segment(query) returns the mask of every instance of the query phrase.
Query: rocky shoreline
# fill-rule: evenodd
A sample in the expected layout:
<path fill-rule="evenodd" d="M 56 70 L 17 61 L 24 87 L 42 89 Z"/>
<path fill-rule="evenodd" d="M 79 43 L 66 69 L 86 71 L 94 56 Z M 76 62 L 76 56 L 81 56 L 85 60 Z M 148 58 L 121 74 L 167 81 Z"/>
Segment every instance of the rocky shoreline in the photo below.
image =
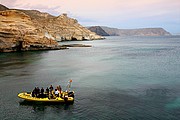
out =
<path fill-rule="evenodd" d="M 80 44 L 68 44 L 66 45 L 62 45 L 62 47 L 92 47 L 92 45 L 88 45 Z"/>
<path fill-rule="evenodd" d="M 31 47 L 25 48 L 20 48 L 22 49 L 15 47 L 17 48 L 7 49 L 0 49 L 0 52 L 17 52 L 32 51 L 36 51 L 51 50 L 62 50 L 69 49 L 71 47 L 92 47 L 92 45 L 78 44 L 66 44 L 64 45 L 50 46 L 45 46 L 37 45 L 33 46 L 33 44 Z"/>
<path fill-rule="evenodd" d="M 37 46 L 33 46 L 26 48 L 24 48 L 20 49 L 16 47 L 17 48 L 12 48 L 0 49 L 0 52 L 18 52 L 31 51 L 35 51 L 50 50 L 59 50 L 70 49 L 64 46 L 39 46 L 35 45 Z"/>

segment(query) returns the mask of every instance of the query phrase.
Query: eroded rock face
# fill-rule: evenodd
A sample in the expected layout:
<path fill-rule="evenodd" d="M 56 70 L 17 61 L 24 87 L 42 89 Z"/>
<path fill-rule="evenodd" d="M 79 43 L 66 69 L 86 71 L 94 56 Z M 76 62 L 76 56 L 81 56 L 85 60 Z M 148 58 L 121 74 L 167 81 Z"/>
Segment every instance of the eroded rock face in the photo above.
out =
<path fill-rule="evenodd" d="M 45 37 L 43 32 L 35 27 L 35 24 L 32 22 L 30 17 L 24 13 L 19 11 L 13 10 L 8 10 L 4 11 L 0 11 L 0 50 L 1 52 L 16 51 L 19 49 L 20 50 L 28 50 L 30 46 L 38 45 L 39 46 L 52 46 L 57 45 L 59 44 L 55 41 L 51 39 L 49 39 Z"/>
<path fill-rule="evenodd" d="M 97 34 L 90 31 L 86 28 L 80 25 L 76 19 L 70 18 L 66 15 L 68 14 L 63 14 L 57 17 L 52 16 L 46 13 L 40 13 L 40 12 L 37 14 L 37 11 L 24 11 L 27 14 L 32 18 L 32 20 L 36 25 L 36 26 L 44 32 L 45 32 L 46 36 L 51 38 L 57 41 L 70 40 L 82 40 L 86 39 L 89 40 L 102 39 L 102 37 L 98 35 Z"/>
<path fill-rule="evenodd" d="M 97 35 L 86 28 L 80 25 L 76 19 L 68 18 L 67 14 L 63 14 L 57 17 L 51 15 L 47 13 L 42 13 L 36 10 L 26 10 L 6 9 L 2 9 L 4 10 L 0 10 L 0 52 L 8 52 L 21 50 L 23 51 L 36 49 L 36 50 L 40 49 L 57 47 L 58 46 L 58 42 L 56 41 L 71 40 L 82 40 L 86 39 L 89 40 L 102 39 L 103 37 Z"/>

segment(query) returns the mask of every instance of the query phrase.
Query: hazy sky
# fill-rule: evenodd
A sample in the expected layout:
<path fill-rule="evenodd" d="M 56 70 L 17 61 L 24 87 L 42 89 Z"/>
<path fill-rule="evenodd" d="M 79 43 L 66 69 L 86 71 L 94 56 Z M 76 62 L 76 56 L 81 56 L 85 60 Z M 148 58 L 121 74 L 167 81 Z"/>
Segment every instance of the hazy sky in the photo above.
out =
<path fill-rule="evenodd" d="M 63 13 L 68 13 L 68 16 L 72 17 L 78 20 L 81 25 L 88 26 L 95 25 L 106 26 L 125 29 L 137 28 L 156 27 L 161 27 L 168 31 L 172 33 L 180 33 L 180 0 L 0 0 L 0 3 L 10 8 L 31 9 L 35 9 L 43 12 L 47 12 L 53 15 L 57 16 Z"/>

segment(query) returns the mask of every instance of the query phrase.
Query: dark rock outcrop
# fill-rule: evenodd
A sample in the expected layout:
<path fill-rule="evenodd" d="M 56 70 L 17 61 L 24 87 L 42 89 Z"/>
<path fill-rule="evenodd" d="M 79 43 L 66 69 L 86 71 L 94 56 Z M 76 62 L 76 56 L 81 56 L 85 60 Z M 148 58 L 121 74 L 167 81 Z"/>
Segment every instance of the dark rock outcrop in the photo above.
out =
<path fill-rule="evenodd" d="M 92 47 L 92 45 L 88 45 L 80 44 L 68 44 L 66 45 L 62 45 L 62 47 Z"/>
<path fill-rule="evenodd" d="M 7 9 L 10 9 L 5 6 L 1 4 L 0 5 L 0 11 L 9 10 Z"/>
<path fill-rule="evenodd" d="M 100 26 L 91 26 L 93 27 L 88 27 L 89 30 L 96 33 L 97 35 L 104 36 L 111 36 L 103 30 Z"/>

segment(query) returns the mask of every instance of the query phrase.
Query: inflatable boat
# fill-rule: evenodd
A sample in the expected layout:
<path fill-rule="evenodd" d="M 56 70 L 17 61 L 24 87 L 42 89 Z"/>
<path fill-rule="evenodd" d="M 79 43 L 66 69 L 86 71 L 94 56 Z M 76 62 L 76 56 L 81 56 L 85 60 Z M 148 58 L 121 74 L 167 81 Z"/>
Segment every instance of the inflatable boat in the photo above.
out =
<path fill-rule="evenodd" d="M 63 92 L 60 97 L 53 97 L 55 96 L 51 97 L 47 96 L 47 95 L 44 97 L 32 97 L 32 93 L 30 92 L 23 92 L 18 94 L 18 97 L 27 101 L 43 102 L 52 102 L 67 103 L 75 101 L 74 100 L 74 91 L 70 92 L 66 93 L 68 92 Z"/>
<path fill-rule="evenodd" d="M 33 90 L 33 92 L 23 92 L 18 94 L 18 97 L 27 101 L 41 102 L 45 102 L 60 103 L 69 103 L 74 101 L 74 91 L 70 91 L 71 84 L 72 80 L 70 80 L 67 85 L 66 91 L 62 91 L 60 90 L 58 94 L 55 94 L 55 91 L 57 91 L 57 89 L 46 92 L 41 92 L 38 90 L 39 91 L 38 93 L 36 88 L 36 90 Z"/>

